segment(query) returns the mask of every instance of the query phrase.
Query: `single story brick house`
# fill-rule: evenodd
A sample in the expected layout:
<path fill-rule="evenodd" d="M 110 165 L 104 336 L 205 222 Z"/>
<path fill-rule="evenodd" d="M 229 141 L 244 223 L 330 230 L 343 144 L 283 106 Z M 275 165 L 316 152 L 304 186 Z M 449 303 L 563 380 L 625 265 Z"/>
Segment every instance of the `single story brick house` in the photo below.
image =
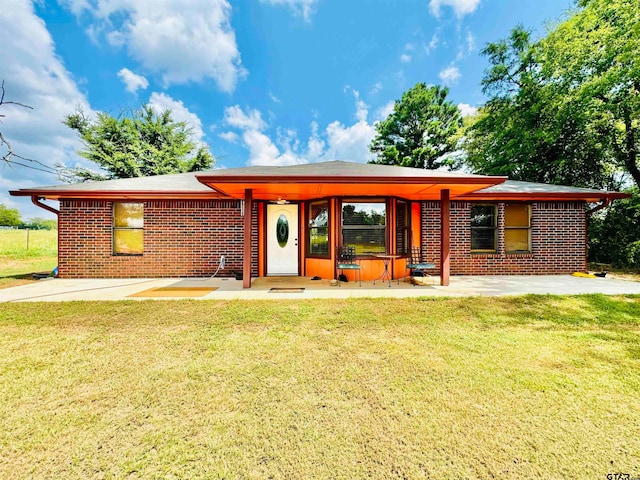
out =
<path fill-rule="evenodd" d="M 336 278 L 336 252 L 339 245 L 354 245 L 361 267 L 362 280 L 374 279 L 384 271 L 380 255 L 391 257 L 389 269 L 394 277 L 403 277 L 410 247 L 422 246 L 445 286 L 451 275 L 516 274 L 562 274 L 586 270 L 586 229 L 589 203 L 599 203 L 596 209 L 627 195 L 622 193 L 515 181 L 503 177 L 428 170 L 394 166 L 335 161 L 291 166 L 260 166 L 25 189 L 9 192 L 17 196 L 30 196 L 35 204 L 56 213 L 59 221 L 58 273 L 61 278 L 186 277 L 210 276 L 218 267 L 222 255 L 226 263 L 219 276 L 242 275 L 244 286 L 249 288 L 252 277 L 281 275 L 316 276 L 327 279 Z M 59 200 L 59 211 L 40 201 L 44 199 Z"/>

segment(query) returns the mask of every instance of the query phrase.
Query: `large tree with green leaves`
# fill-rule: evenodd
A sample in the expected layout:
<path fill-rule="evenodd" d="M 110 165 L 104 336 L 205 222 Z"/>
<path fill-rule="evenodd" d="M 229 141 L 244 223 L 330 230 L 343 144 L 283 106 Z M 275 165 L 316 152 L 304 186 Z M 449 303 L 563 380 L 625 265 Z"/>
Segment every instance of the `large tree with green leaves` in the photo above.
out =
<path fill-rule="evenodd" d="M 18 226 L 22 224 L 20 213 L 17 209 L 10 208 L 0 203 L 0 226 Z"/>
<path fill-rule="evenodd" d="M 171 111 L 156 112 L 151 105 L 146 105 L 141 108 L 116 118 L 108 114 L 99 112 L 94 120 L 89 119 L 81 110 L 65 117 L 64 123 L 79 133 L 84 146 L 79 152 L 81 156 L 99 165 L 103 172 L 98 172 L 85 168 L 61 169 L 61 179 L 68 181 L 98 180 L 147 176 L 205 170 L 210 168 L 214 162 L 213 157 L 206 146 L 198 146 L 190 137 L 190 128 L 183 122 L 176 121 L 172 118 Z"/>
<path fill-rule="evenodd" d="M 640 96 L 640 72 L 638 66 L 640 55 L 640 8 L 635 0 L 580 0 L 579 7 L 568 19 L 558 24 L 539 42 L 531 42 L 528 32 L 520 27 L 515 28 L 508 39 L 490 44 L 483 50 L 490 64 L 483 81 L 483 89 L 490 97 L 477 120 L 466 132 L 467 162 L 479 173 L 504 174 L 516 179 L 599 187 L 614 187 L 620 172 L 628 173 L 640 187 L 640 171 L 638 167 Z"/>
<path fill-rule="evenodd" d="M 541 43 L 543 59 L 541 73 L 549 83 L 556 85 L 565 101 L 574 103 L 588 120 L 590 130 L 602 147 L 603 161 L 611 159 L 620 168 L 631 176 L 636 185 L 640 188 L 640 167 L 638 153 L 640 141 L 640 5 L 637 0 L 579 0 L 578 4 L 582 8 L 567 20 L 556 27 Z"/>
<path fill-rule="evenodd" d="M 466 130 L 463 143 L 467 155 L 466 161 L 476 173 L 506 175 L 513 179 L 556 184 L 565 184 L 598 187 L 611 186 L 613 180 L 612 169 L 590 119 L 575 100 L 563 95 L 558 85 L 544 77 L 541 45 L 531 41 L 529 32 L 519 26 L 513 29 L 509 38 L 487 45 L 482 52 L 488 59 L 490 65 L 482 81 L 483 92 L 489 96 L 489 100 L 480 110 L 478 115 Z"/>
<path fill-rule="evenodd" d="M 370 146 L 371 152 L 377 155 L 371 163 L 395 165 L 432 169 L 442 166 L 446 161 L 442 156 L 453 151 L 455 146 L 455 135 L 463 123 L 458 107 L 447 100 L 448 88 L 440 86 L 428 86 L 424 83 L 419 83 L 403 94 L 401 99 L 396 101 L 393 112 L 385 119 L 376 124 L 377 134 Z"/>

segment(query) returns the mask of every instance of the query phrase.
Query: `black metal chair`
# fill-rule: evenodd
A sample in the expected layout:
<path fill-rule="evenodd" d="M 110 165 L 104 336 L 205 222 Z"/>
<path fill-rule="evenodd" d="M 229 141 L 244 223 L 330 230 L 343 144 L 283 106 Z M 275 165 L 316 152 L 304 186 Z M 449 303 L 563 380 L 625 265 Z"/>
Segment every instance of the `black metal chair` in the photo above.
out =
<path fill-rule="evenodd" d="M 435 264 L 426 260 L 426 252 L 420 247 L 411 247 L 411 257 L 407 260 L 406 268 L 409 276 L 417 276 L 416 273 L 420 273 L 422 277 L 430 277 L 432 281 L 432 286 L 434 283 L 434 277 L 426 272 L 426 270 L 435 269 Z M 416 283 L 412 282 L 415 287 Z"/>
<path fill-rule="evenodd" d="M 340 278 L 343 274 L 344 270 L 351 270 L 356 272 L 360 287 L 361 287 L 360 264 L 356 257 L 355 246 L 346 245 L 348 246 L 339 246 L 337 250 L 336 263 L 337 270 L 341 273 L 337 277 L 338 282 L 338 286 L 340 286 Z"/>

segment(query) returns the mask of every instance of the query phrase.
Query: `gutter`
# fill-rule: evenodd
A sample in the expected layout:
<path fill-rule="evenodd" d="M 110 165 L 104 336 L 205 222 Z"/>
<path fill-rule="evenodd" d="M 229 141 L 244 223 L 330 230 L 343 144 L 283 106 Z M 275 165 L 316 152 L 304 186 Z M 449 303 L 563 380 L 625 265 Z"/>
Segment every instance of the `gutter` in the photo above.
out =
<path fill-rule="evenodd" d="M 54 208 L 48 205 L 44 204 L 40 202 L 40 199 L 43 198 L 36 195 L 32 195 L 31 198 L 33 204 L 37 206 L 55 214 L 57 215 L 58 217 L 60 212 Z"/>
<path fill-rule="evenodd" d="M 600 204 L 589 210 L 585 212 L 586 216 L 589 217 L 596 212 L 610 205 L 611 201 L 609 198 L 604 198 Z"/>

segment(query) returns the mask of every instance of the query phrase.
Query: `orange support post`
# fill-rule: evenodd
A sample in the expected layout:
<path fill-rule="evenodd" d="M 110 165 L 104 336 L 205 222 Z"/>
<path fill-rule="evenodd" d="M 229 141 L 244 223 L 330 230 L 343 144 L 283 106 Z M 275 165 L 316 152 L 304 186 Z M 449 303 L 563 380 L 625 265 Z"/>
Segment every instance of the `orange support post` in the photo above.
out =
<path fill-rule="evenodd" d="M 441 285 L 444 286 L 449 286 L 450 276 L 450 191 L 444 188 L 441 192 L 440 201 L 441 223 L 440 269 Z"/>
<path fill-rule="evenodd" d="M 251 249 L 252 233 L 253 201 L 252 189 L 245 189 L 244 223 L 244 247 L 243 270 L 243 288 L 251 288 Z"/>

